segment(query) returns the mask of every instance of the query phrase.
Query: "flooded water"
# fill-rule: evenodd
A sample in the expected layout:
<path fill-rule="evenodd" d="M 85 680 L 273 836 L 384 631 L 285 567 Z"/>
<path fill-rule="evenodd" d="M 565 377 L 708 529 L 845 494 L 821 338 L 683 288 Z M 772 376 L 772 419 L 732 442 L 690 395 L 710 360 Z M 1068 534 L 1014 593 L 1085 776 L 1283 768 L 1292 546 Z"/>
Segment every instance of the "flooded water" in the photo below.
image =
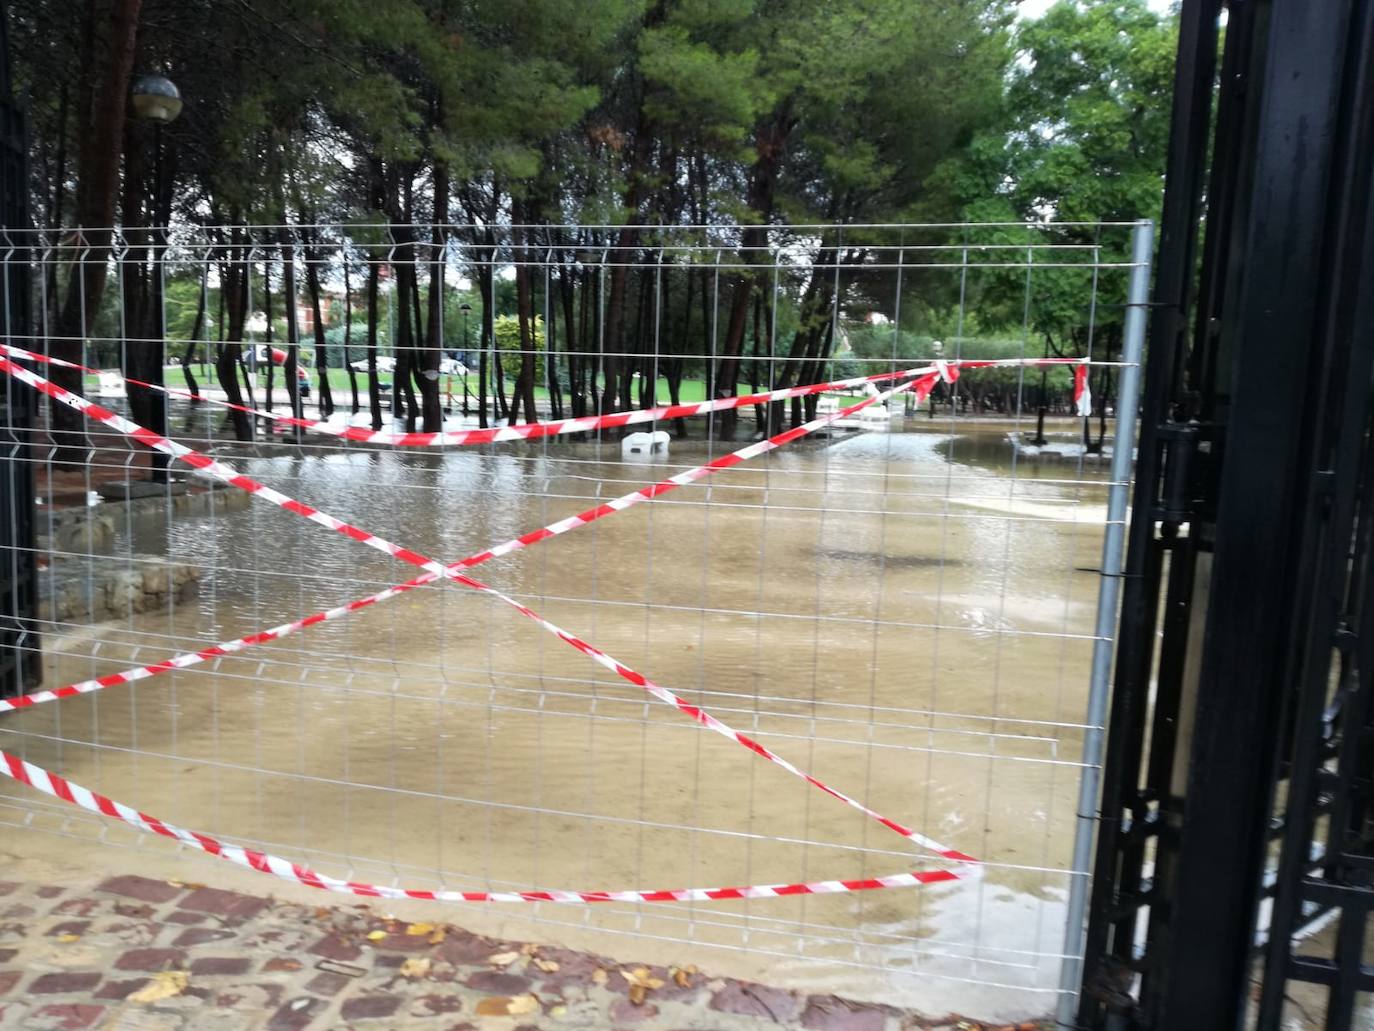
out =
<path fill-rule="evenodd" d="M 856 895 L 668 906 L 418 909 L 469 927 L 938 1011 L 1011 1016 L 1047 1013 L 1054 1003 L 1098 576 L 1105 504 L 1104 470 L 1013 461 L 1003 426 L 949 428 L 915 420 L 905 432 L 853 434 L 799 444 L 472 572 L 878 810 L 990 863 L 983 880 Z M 4 717 L 3 746 L 159 817 L 310 863 L 331 874 L 416 887 L 645 889 L 852 878 L 936 866 L 888 831 L 645 695 L 504 606 L 457 585 L 436 585 L 229 660 Z M 428 455 L 357 450 L 235 460 L 255 478 L 432 557 L 453 560 L 720 453 L 721 445 L 675 442 L 667 462 L 622 465 L 615 445 L 550 443 Z M 128 563 L 127 549 L 199 562 L 206 570 L 199 597 L 172 610 L 50 638 L 50 687 L 271 626 L 407 579 L 417 571 L 270 506 L 255 503 L 246 513 L 122 525 L 114 555 L 88 561 Z M 159 843 L 138 854 L 9 831 L 11 854 L 109 869 L 170 862 Z M 203 860 L 168 867 L 185 878 L 290 894 L 277 883 Z"/>

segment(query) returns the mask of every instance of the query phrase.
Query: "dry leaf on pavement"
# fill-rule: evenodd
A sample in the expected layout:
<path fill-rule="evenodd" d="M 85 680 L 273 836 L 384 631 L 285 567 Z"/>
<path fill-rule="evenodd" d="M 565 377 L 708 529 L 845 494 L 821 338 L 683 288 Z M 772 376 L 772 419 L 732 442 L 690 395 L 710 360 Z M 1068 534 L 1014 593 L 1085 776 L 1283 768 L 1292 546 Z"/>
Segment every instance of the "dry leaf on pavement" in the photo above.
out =
<path fill-rule="evenodd" d="M 595 984 L 600 985 L 604 985 L 608 982 L 609 976 L 605 969 L 597 968 L 591 975 L 591 981 Z"/>
<path fill-rule="evenodd" d="M 152 1002 L 180 995 L 189 982 L 189 974 L 184 971 L 164 971 L 153 974 L 151 981 L 141 989 L 131 994 L 126 998 L 130 1001 L 142 1003 Z"/>
<path fill-rule="evenodd" d="M 533 957 L 532 962 L 540 971 L 550 973 L 558 971 L 561 968 L 557 962 L 539 957 Z"/>
<path fill-rule="evenodd" d="M 370 941 L 379 941 L 387 937 L 387 932 L 381 929 L 368 932 L 367 939 Z"/>
<path fill-rule="evenodd" d="M 520 953 L 516 951 L 510 951 L 493 955 L 488 958 L 487 962 L 493 966 L 502 967 L 510 965 L 520 957 Z"/>
<path fill-rule="evenodd" d="M 430 971 L 431 961 L 428 957 L 412 957 L 405 960 L 400 969 L 401 976 L 411 979 L 424 977 Z"/>
<path fill-rule="evenodd" d="M 476 1013 L 485 1016 L 504 1016 L 532 1014 L 539 1011 L 539 1002 L 531 993 L 513 997 L 498 996 L 482 998 L 477 1004 Z"/>
<path fill-rule="evenodd" d="M 434 931 L 434 925 L 427 923 L 413 923 L 408 925 L 405 932 L 407 936 L 423 936 L 428 935 Z"/>

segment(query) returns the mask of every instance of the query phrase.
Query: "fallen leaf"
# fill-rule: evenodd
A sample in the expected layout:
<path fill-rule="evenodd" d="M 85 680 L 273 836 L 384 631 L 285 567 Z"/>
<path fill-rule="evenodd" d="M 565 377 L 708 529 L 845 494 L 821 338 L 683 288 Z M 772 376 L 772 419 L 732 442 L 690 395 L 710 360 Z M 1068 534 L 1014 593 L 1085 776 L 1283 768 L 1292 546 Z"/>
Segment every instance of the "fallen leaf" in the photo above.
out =
<path fill-rule="evenodd" d="M 533 956 L 538 952 L 539 946 L 534 943 L 525 943 L 521 948 L 521 953 L 527 956 Z"/>
<path fill-rule="evenodd" d="M 370 941 L 379 941 L 387 937 L 387 932 L 379 929 L 379 930 L 370 931 L 366 937 Z"/>
<path fill-rule="evenodd" d="M 152 979 L 147 985 L 126 997 L 129 1001 L 141 1003 L 153 1002 L 180 995 L 189 982 L 189 974 L 184 971 L 164 971 L 153 974 Z"/>
<path fill-rule="evenodd" d="M 429 971 L 431 962 L 428 957 L 413 957 L 406 960 L 399 969 L 401 976 L 411 979 L 423 978 Z"/>
<path fill-rule="evenodd" d="M 697 971 L 693 965 L 686 968 L 672 967 L 670 970 L 670 976 L 674 983 L 680 988 L 686 988 L 690 986 L 691 978 Z"/>
<path fill-rule="evenodd" d="M 603 985 L 607 983 L 609 975 L 605 969 L 597 968 L 591 975 L 591 979 L 594 984 Z"/>
<path fill-rule="evenodd" d="M 510 965 L 520 957 L 520 953 L 515 951 L 510 951 L 493 955 L 488 958 L 487 962 L 493 966 L 502 967 Z"/>
<path fill-rule="evenodd" d="M 325 907 L 316 907 L 314 911 L 315 918 L 322 920 L 328 918 L 330 914 L 330 910 Z"/>
<path fill-rule="evenodd" d="M 72 934 L 68 933 L 57 936 L 57 941 L 61 943 L 71 943 L 79 940 L 81 936 L 77 934 Z"/>
<path fill-rule="evenodd" d="M 549 1016 L 556 1018 L 561 1018 L 567 1014 L 567 1006 L 562 1004 L 556 1004 L 549 1011 Z"/>
<path fill-rule="evenodd" d="M 521 996 L 511 997 L 501 996 L 487 997 L 479 1000 L 476 1009 L 477 1015 L 492 1016 L 505 1016 L 531 1014 L 539 1011 L 539 1003 L 533 995 L 526 994 Z"/>
<path fill-rule="evenodd" d="M 435 929 L 432 924 L 424 923 L 415 923 L 408 925 L 405 932 L 407 936 L 423 936 L 431 934 Z"/>
<path fill-rule="evenodd" d="M 531 994 L 525 994 L 511 999 L 508 1008 L 509 1015 L 525 1015 L 539 1012 L 540 1008 L 537 998 Z"/>
<path fill-rule="evenodd" d="M 548 973 L 559 971 L 560 967 L 557 962 L 538 957 L 532 959 L 533 964 L 541 971 Z"/>
<path fill-rule="evenodd" d="M 446 934 L 444 928 L 438 928 L 431 933 L 427 940 L 429 944 L 434 945 L 441 943 L 445 940 Z"/>
<path fill-rule="evenodd" d="M 183 882 L 175 879 L 169 879 L 165 882 L 170 886 L 180 888 L 184 887 Z"/>
<path fill-rule="evenodd" d="M 636 1006 L 640 1006 L 644 1004 L 647 994 L 647 990 L 645 986 L 637 983 L 630 984 L 628 995 L 629 1001 Z"/>
<path fill-rule="evenodd" d="M 661 979 L 651 976 L 647 967 L 639 967 L 630 972 L 620 968 L 620 975 L 632 986 L 637 986 L 647 989 L 655 989 L 663 987 L 664 983 Z"/>

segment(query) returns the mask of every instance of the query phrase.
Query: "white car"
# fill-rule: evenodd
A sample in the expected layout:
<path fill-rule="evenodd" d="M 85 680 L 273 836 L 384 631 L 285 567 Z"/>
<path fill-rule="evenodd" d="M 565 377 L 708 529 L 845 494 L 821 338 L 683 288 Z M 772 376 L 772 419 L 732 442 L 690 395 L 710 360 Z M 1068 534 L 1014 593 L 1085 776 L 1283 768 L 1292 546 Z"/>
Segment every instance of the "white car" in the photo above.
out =
<path fill-rule="evenodd" d="M 391 373 L 395 371 L 396 363 L 394 357 L 388 356 L 378 356 L 376 359 L 376 367 L 379 373 Z M 368 363 L 366 359 L 351 362 L 351 368 L 359 372 L 366 372 L 368 368 Z"/>
<path fill-rule="evenodd" d="M 442 375 L 457 376 L 464 376 L 468 375 L 469 371 L 465 365 L 456 359 L 447 357 L 443 357 L 440 362 L 439 371 Z"/>

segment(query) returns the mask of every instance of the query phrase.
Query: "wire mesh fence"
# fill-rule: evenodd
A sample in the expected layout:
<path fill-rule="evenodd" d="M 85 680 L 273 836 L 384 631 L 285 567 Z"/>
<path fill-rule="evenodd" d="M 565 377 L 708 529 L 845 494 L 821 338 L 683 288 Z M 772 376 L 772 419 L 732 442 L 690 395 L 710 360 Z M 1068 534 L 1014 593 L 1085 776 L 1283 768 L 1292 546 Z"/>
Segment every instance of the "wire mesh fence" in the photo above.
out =
<path fill-rule="evenodd" d="M 106 678 L 112 686 L 0 714 L 0 749 L 145 813 L 351 881 L 428 890 L 532 892 L 807 884 L 825 890 L 583 905 L 530 901 L 459 910 L 459 924 L 838 991 L 934 1011 L 1045 1013 L 1055 1006 L 1074 871 L 1072 853 L 1094 647 L 1109 492 L 1122 488 L 1115 415 L 1125 336 L 1132 224 L 1033 226 L 190 226 L 112 233 L 10 232 L 3 260 L 31 268 L 33 335 L 8 344 L 69 363 L 6 360 L 316 510 L 275 506 L 49 396 L 34 429 L 4 426 L 8 455 L 36 477 L 41 646 L 22 656 L 33 691 Z M 110 869 L 174 849 L 149 830 L 1 781 L 0 814 L 18 851 L 79 850 Z M 913 833 L 907 839 L 696 719 L 698 709 Z M 432 570 L 467 555 L 504 599 Z M 920 886 L 841 885 L 915 870 L 952 875 Z M 409 550 L 430 580 L 388 592 L 416 572 L 365 532 Z M 979 859 L 977 867 L 914 846 L 928 839 Z M 479 445 L 470 430 L 543 425 Z M 644 691 L 643 676 L 673 692 L 687 715 Z"/>

